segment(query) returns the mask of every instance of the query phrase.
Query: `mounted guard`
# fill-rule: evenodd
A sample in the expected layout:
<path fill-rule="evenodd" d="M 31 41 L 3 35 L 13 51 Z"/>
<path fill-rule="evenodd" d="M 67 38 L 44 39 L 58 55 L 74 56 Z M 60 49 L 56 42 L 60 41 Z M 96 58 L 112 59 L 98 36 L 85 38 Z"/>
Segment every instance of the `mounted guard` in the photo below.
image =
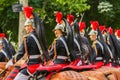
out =
<path fill-rule="evenodd" d="M 114 49 L 114 55 L 113 66 L 117 66 L 115 67 L 119 66 L 119 64 L 120 60 L 119 62 L 120 54 L 120 49 L 119 51 L 120 47 L 119 42 L 113 33 L 113 29 L 110 27 L 108 27 L 107 30 L 108 31 L 109 39 L 108 39 L 110 43 L 110 45 L 115 46 L 111 49 Z"/>
<path fill-rule="evenodd" d="M 96 21 L 92 21 L 94 22 L 91 22 L 91 27 L 92 29 L 88 35 L 90 36 L 90 40 L 93 41 L 92 46 L 95 52 L 95 55 L 91 55 L 94 56 L 94 60 L 96 65 L 100 65 L 100 66 L 104 65 L 104 61 L 103 63 L 104 59 L 103 60 L 104 52 L 104 48 L 102 44 L 98 39 L 97 36 L 98 34 L 97 29 L 99 25 L 100 24 Z"/>
<path fill-rule="evenodd" d="M 20 72 L 17 75 L 14 80 L 27 80 L 32 76 L 33 76 L 36 71 L 36 70 L 39 66 L 43 66 L 44 62 L 44 60 L 47 60 L 47 58 L 45 58 L 45 56 L 43 48 L 44 48 L 42 43 L 41 37 L 40 35 L 42 34 L 39 34 L 40 32 L 37 32 L 36 29 L 39 29 L 39 31 L 41 31 L 40 28 L 38 28 L 43 26 L 40 26 L 40 22 L 39 17 L 35 14 L 34 16 L 33 12 L 33 8 L 28 6 L 29 7 L 24 7 L 25 17 L 26 15 L 26 20 L 24 26 L 25 30 L 27 33 L 27 34 L 24 38 L 23 42 L 19 48 L 19 49 L 15 56 L 7 63 L 6 68 L 9 68 L 9 66 L 14 64 L 24 56 L 25 60 L 26 58 L 25 65 L 21 66 Z M 10 78 L 9 76 L 8 78 Z"/>

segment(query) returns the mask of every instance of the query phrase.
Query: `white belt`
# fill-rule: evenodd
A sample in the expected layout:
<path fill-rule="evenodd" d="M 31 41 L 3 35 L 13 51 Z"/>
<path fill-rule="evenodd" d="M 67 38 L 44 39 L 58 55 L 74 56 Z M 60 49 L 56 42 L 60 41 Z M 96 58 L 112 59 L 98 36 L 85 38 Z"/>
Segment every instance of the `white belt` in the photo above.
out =
<path fill-rule="evenodd" d="M 101 57 L 96 57 L 96 60 L 103 60 L 103 58 Z"/>
<path fill-rule="evenodd" d="M 57 59 L 68 59 L 68 57 L 64 56 L 57 56 Z"/>
<path fill-rule="evenodd" d="M 30 55 L 29 58 L 31 59 L 35 59 L 40 57 L 40 55 Z"/>

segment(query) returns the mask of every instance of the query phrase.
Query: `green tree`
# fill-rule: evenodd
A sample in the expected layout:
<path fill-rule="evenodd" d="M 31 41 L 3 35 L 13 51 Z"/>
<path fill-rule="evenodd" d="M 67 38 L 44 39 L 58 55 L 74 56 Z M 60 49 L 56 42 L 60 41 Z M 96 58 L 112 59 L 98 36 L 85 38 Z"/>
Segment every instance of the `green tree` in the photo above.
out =
<path fill-rule="evenodd" d="M 88 27 L 89 25 L 90 27 L 89 21 L 91 20 L 95 20 L 99 21 L 100 25 L 106 25 L 108 27 L 112 27 L 113 29 L 120 28 L 120 18 L 119 20 L 120 14 L 119 16 L 120 12 L 120 1 L 118 0 L 89 0 L 88 3 L 91 7 L 90 9 L 85 12 L 86 13 L 85 16 L 84 21 L 86 21 Z"/>
<path fill-rule="evenodd" d="M 56 25 L 55 18 L 55 14 L 53 14 L 57 11 L 61 11 L 63 14 L 64 18 L 66 18 L 66 15 L 69 14 L 73 14 L 74 16 L 79 18 L 80 17 L 79 14 L 86 10 L 87 10 L 91 7 L 86 3 L 88 1 L 86 0 L 65 0 L 67 1 L 63 0 L 44 0 L 46 1 L 40 0 L 29 0 L 29 5 L 34 7 L 36 12 L 39 14 L 42 19 L 44 19 L 45 28 L 47 37 L 47 41 L 49 45 L 53 40 L 54 36 L 54 35 L 52 31 L 52 30 L 55 26 Z"/>
<path fill-rule="evenodd" d="M 19 25 L 18 21 L 19 17 L 18 13 L 13 13 L 12 10 L 11 6 L 12 7 L 11 5 L 19 0 L 0 0 L 0 7 L 1 5 L 0 10 L 0 32 L 5 32 L 7 35 L 8 37 L 11 32 L 12 34 L 12 41 L 13 39 L 16 43 L 17 41 L 18 37 L 17 39 L 18 33 L 18 23 Z"/>
<path fill-rule="evenodd" d="M 55 19 L 54 13 L 55 11 L 59 11 L 63 12 L 64 18 L 66 18 L 66 15 L 69 13 L 73 14 L 75 16 L 79 17 L 81 16 L 76 16 L 79 14 L 84 11 L 89 9 L 90 7 L 87 3 L 86 4 L 87 0 L 65 0 L 67 1 L 61 0 L 29 0 L 29 5 L 34 7 L 34 11 L 39 14 L 40 18 L 44 19 L 44 23 L 48 42 L 48 44 L 50 44 L 54 37 L 54 33 L 53 35 L 52 30 L 56 24 Z M 0 17 L 1 15 L 0 22 L 1 22 L 0 27 L 0 32 L 5 32 L 8 36 L 10 32 L 11 34 L 12 32 L 12 40 L 16 42 L 18 41 L 18 27 L 19 17 L 18 13 L 16 13 L 12 12 L 12 7 L 11 9 L 12 4 L 16 3 L 17 2 L 19 1 L 17 0 L 1 0 L 0 3 Z"/>
<path fill-rule="evenodd" d="M 114 29 L 119 28 L 120 28 L 120 17 L 119 19 L 120 15 L 120 0 L 106 0 L 108 1 L 113 5 L 113 9 L 115 13 L 114 16 L 115 16 L 112 23 L 109 25 L 112 26 Z"/>
<path fill-rule="evenodd" d="M 57 11 L 59 11 L 63 12 L 64 19 L 65 17 L 66 19 L 66 15 L 70 13 L 71 14 L 72 14 L 79 19 L 80 19 L 80 15 L 82 12 L 86 12 L 85 13 L 83 20 L 84 21 L 87 23 L 87 26 L 91 25 L 89 23 L 90 20 L 98 20 L 100 24 L 101 25 L 112 26 L 110 27 L 116 28 L 120 28 L 120 18 L 119 20 L 120 14 L 120 0 L 65 0 L 67 1 L 63 0 L 29 0 L 29 5 L 34 7 L 34 11 L 39 14 L 40 18 L 44 19 L 44 23 L 46 32 L 47 40 L 48 44 L 50 44 L 54 37 L 52 30 L 56 24 L 55 19 L 54 13 Z M 19 1 L 17 0 L 0 0 L 0 18 L 0 32 L 5 32 L 8 36 L 10 32 L 11 34 L 12 32 L 12 40 L 16 42 L 17 42 L 18 38 L 18 24 L 19 17 L 18 13 L 13 13 L 11 7 L 11 5 Z M 108 5 L 100 4 L 104 2 L 105 4 L 106 2 L 110 4 L 106 4 Z M 107 10 L 109 11 L 104 11 L 104 9 Z M 102 7 L 99 7 L 100 6 Z M 108 7 L 105 7 L 106 6 Z M 102 11 L 104 12 L 101 12 Z"/>

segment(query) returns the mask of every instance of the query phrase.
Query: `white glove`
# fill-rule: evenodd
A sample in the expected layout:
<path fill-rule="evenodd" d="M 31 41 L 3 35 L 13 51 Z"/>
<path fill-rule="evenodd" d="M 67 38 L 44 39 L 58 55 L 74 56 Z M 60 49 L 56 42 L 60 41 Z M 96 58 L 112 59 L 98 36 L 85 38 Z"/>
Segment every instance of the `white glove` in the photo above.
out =
<path fill-rule="evenodd" d="M 8 67 L 13 65 L 13 62 L 11 58 L 6 65 L 5 67 L 8 68 Z"/>

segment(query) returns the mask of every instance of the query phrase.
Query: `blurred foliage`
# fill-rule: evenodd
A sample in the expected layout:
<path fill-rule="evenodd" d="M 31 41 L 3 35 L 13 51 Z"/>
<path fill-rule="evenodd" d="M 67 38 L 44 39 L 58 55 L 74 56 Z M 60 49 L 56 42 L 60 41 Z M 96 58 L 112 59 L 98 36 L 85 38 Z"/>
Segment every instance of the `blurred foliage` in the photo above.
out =
<path fill-rule="evenodd" d="M 12 39 L 11 37 L 11 39 L 16 42 L 17 42 L 18 38 L 17 39 L 18 35 L 18 26 L 19 22 L 18 24 L 19 14 L 18 13 L 14 13 L 12 12 L 12 8 L 11 8 L 13 3 L 15 3 L 19 0 L 0 0 L 0 7 L 1 5 L 0 10 L 0 32 L 4 32 L 7 36 L 8 38 L 9 36 L 8 30 L 9 31 L 13 32 L 11 34 Z"/>
<path fill-rule="evenodd" d="M 113 5 L 106 1 L 104 2 L 100 2 L 98 6 L 98 12 L 104 15 L 104 16 L 113 17 L 114 17 Z"/>
<path fill-rule="evenodd" d="M 114 28 L 120 28 L 120 9 L 120 0 L 29 0 L 29 5 L 33 7 L 34 7 L 34 11 L 39 15 L 41 19 L 44 19 L 44 23 L 46 34 L 48 45 L 52 42 L 54 37 L 54 32 L 53 34 L 52 30 L 56 24 L 55 19 L 55 14 L 53 14 L 57 11 L 61 11 L 63 14 L 63 16 L 65 19 L 67 14 L 71 14 L 75 16 L 79 20 L 81 16 L 79 15 L 84 12 L 85 14 L 83 20 L 84 21 L 87 23 L 87 26 L 90 26 L 89 22 L 92 20 L 96 20 L 99 21 L 100 25 L 105 25 L 109 27 L 110 26 Z M 17 13 L 13 13 L 11 7 L 11 5 L 19 1 L 17 0 L 0 0 L 0 19 L 0 32 L 4 32 L 8 35 L 7 36 L 9 35 L 9 31 L 12 35 L 12 41 L 15 41 L 17 44 L 18 36 L 18 26 L 19 14 Z"/>
<path fill-rule="evenodd" d="M 120 1 L 118 0 L 89 0 L 88 3 L 91 7 L 90 10 L 86 11 L 86 14 L 84 18 L 84 22 L 85 20 L 87 24 L 87 26 L 91 26 L 89 25 L 89 21 L 93 20 L 97 20 L 100 24 L 101 25 L 106 25 L 108 27 L 112 27 L 113 29 L 120 28 L 120 18 L 119 20 L 120 14 L 119 16 L 120 12 Z M 88 13 L 90 14 L 87 14 Z"/>
<path fill-rule="evenodd" d="M 54 36 L 54 32 L 53 34 L 52 30 L 56 24 L 55 19 L 55 13 L 56 11 L 60 11 L 64 14 L 63 15 L 65 19 L 67 14 L 72 14 L 76 17 L 80 17 L 76 15 L 79 14 L 86 10 L 87 10 L 91 7 L 86 3 L 88 1 L 86 0 L 65 0 L 67 1 L 63 0 L 44 0 L 46 1 L 40 0 L 29 0 L 29 5 L 34 7 L 35 8 L 35 12 L 39 14 L 42 19 L 44 19 L 44 23 L 47 37 L 47 41 L 49 45 L 53 40 Z"/>

